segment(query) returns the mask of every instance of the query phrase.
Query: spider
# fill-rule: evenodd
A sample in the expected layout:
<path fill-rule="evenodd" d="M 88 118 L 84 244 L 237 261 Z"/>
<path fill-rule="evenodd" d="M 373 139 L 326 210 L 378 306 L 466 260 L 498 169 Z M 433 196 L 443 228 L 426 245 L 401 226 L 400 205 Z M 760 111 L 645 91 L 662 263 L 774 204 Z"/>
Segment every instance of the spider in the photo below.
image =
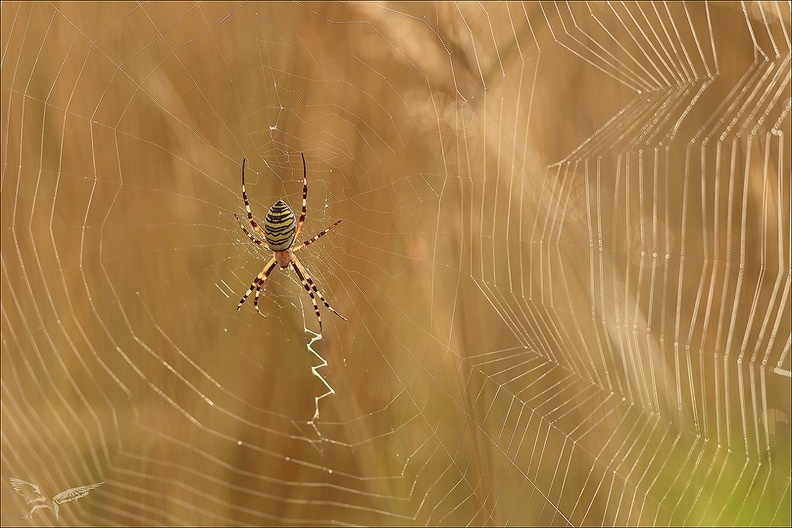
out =
<path fill-rule="evenodd" d="M 307 208 L 307 172 L 304 154 L 301 153 L 304 172 L 302 210 L 299 219 L 295 223 L 295 215 L 291 208 L 282 200 L 277 200 L 270 208 L 265 217 L 263 230 L 254 219 L 245 188 L 245 159 L 242 164 L 242 195 L 246 209 L 248 220 L 254 231 L 264 239 L 269 250 L 273 251 L 273 257 L 267 262 L 238 303 L 237 310 L 241 308 L 251 293 L 255 290 L 254 305 L 260 315 L 266 317 L 258 307 L 259 296 L 266 280 L 277 265 L 282 269 L 292 267 L 311 299 L 319 324 L 320 332 L 322 328 L 322 319 L 316 299 L 316 295 L 328 309 L 344 320 L 348 320 L 332 308 L 322 295 L 305 268 L 295 254 L 299 250 L 315 242 L 341 222 L 337 221 L 313 237 L 300 243 L 295 248 L 295 242 L 305 221 Z M 233 215 L 244 232 L 254 244 L 261 246 L 265 243 L 253 236 L 236 214 Z"/>

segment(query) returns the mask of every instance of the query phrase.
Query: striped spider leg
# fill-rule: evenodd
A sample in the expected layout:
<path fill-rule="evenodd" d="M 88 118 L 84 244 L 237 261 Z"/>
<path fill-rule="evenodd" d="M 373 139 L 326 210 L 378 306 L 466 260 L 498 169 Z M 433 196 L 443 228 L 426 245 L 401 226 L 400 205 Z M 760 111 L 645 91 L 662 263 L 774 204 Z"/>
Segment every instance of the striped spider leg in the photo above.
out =
<path fill-rule="evenodd" d="M 244 178 L 245 160 L 242 165 L 242 196 L 246 208 L 248 220 L 254 232 L 265 239 L 262 241 L 246 228 L 237 214 L 233 215 L 243 231 L 253 243 L 259 246 L 265 246 L 273 252 L 273 256 L 264 266 L 240 300 L 237 306 L 238 311 L 254 290 L 254 305 L 260 316 L 267 317 L 260 310 L 258 304 L 260 294 L 267 279 L 276 266 L 285 269 L 291 266 L 311 299 L 319 323 L 320 331 L 322 330 L 322 321 L 316 297 L 318 296 L 324 306 L 345 321 L 346 318 L 334 310 L 326 300 L 305 268 L 293 253 L 315 242 L 339 224 L 340 219 L 313 237 L 294 247 L 295 241 L 303 226 L 307 212 L 307 170 L 304 156 L 301 152 L 304 172 L 302 210 L 298 221 L 293 211 L 283 200 L 276 201 L 266 213 L 263 230 L 254 219 L 246 191 Z"/>

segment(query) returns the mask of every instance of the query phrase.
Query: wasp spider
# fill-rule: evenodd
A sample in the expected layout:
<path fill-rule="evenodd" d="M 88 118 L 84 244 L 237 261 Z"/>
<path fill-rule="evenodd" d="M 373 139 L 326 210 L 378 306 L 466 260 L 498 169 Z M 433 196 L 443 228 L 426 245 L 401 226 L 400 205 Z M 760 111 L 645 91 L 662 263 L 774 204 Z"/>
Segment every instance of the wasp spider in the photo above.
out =
<path fill-rule="evenodd" d="M 276 201 L 270 208 L 265 217 L 263 230 L 254 219 L 245 188 L 245 159 L 242 165 L 242 195 L 246 209 L 248 220 L 254 231 L 263 238 L 265 242 L 253 236 L 236 214 L 234 216 L 244 232 L 252 242 L 260 246 L 265 244 L 274 254 L 253 281 L 238 303 L 237 311 L 255 289 L 254 305 L 259 314 L 266 317 L 258 307 L 259 296 L 266 280 L 277 265 L 284 269 L 292 267 L 311 299 L 319 324 L 320 332 L 322 328 L 322 319 L 316 299 L 316 295 L 328 309 L 342 319 L 347 320 L 332 308 L 322 295 L 305 268 L 294 254 L 299 250 L 315 242 L 341 222 L 340 219 L 312 238 L 294 246 L 305 220 L 307 208 L 307 172 L 304 154 L 301 153 L 304 172 L 302 208 L 299 220 L 295 221 L 295 215 L 291 208 L 282 200 Z"/>

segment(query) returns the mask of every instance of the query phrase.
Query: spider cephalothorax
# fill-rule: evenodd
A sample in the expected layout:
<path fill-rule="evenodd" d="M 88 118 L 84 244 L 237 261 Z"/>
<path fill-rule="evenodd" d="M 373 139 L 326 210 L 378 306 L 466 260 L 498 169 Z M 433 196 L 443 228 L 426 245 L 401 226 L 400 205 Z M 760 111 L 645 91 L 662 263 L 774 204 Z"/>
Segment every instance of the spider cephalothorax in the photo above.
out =
<path fill-rule="evenodd" d="M 250 294 L 255 290 L 254 305 L 259 314 L 266 317 L 260 310 L 258 306 L 259 295 L 265 282 L 276 265 L 283 269 L 290 267 L 294 270 L 311 299 L 321 330 L 322 324 L 321 316 L 316 299 L 316 295 L 327 308 L 341 318 L 347 320 L 333 309 L 323 297 L 305 268 L 299 261 L 294 253 L 316 241 L 336 226 L 342 220 L 339 220 L 312 238 L 294 246 L 306 217 L 307 207 L 307 170 L 304 155 L 301 153 L 304 172 L 302 209 L 300 217 L 296 220 L 293 210 L 282 200 L 276 201 L 270 208 L 265 217 L 263 230 L 254 219 L 245 188 L 245 159 L 242 165 L 242 195 L 245 205 L 249 222 L 255 232 L 265 239 L 265 243 L 251 234 L 236 214 L 234 215 L 240 226 L 252 242 L 260 246 L 265 244 L 273 252 L 273 256 L 259 273 L 238 303 L 237 309 L 239 310 Z"/>

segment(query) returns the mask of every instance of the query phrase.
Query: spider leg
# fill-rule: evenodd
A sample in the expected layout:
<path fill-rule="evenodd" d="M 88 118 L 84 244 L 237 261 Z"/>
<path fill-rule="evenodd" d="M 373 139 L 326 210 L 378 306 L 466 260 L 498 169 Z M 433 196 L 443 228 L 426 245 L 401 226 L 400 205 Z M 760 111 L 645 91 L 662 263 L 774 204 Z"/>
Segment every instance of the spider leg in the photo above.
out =
<path fill-rule="evenodd" d="M 255 238 L 246 228 L 242 222 L 238 215 L 234 214 L 235 219 L 236 219 L 243 231 L 248 237 L 252 242 L 258 245 L 263 245 L 265 244 L 261 241 Z"/>
<path fill-rule="evenodd" d="M 245 186 L 245 159 L 243 159 L 242 170 L 242 194 L 243 200 L 245 204 L 248 219 L 250 223 L 253 228 L 260 236 L 265 237 L 265 233 L 254 220 L 249 201 L 246 191 Z"/>
<path fill-rule="evenodd" d="M 254 305 L 256 309 L 261 316 L 266 317 L 266 315 L 262 313 L 258 307 L 258 301 L 262 286 L 269 276 L 276 264 L 274 256 L 263 268 L 238 303 L 237 310 L 239 310 L 251 293 L 255 290 L 256 292 L 254 299 Z"/>
<path fill-rule="evenodd" d="M 331 230 L 342 221 L 338 220 L 331 225 L 329 227 L 322 231 L 312 238 L 303 242 L 304 243 L 291 250 L 294 252 L 315 242 L 322 236 Z"/>
<path fill-rule="evenodd" d="M 325 299 L 314 283 L 307 271 L 297 258 L 293 256 L 292 262 L 292 266 L 306 291 L 307 291 L 312 301 L 320 327 L 320 332 L 322 329 L 322 322 L 316 298 L 317 295 L 322 302 L 330 311 L 334 313 L 342 319 L 347 320 L 346 318 L 334 310 Z"/>
<path fill-rule="evenodd" d="M 300 232 L 306 217 L 307 211 L 307 194 L 308 190 L 307 183 L 307 171 L 304 153 L 301 153 L 302 160 L 304 171 L 303 192 L 302 209 L 301 214 L 297 223 L 295 234 L 295 241 Z"/>

